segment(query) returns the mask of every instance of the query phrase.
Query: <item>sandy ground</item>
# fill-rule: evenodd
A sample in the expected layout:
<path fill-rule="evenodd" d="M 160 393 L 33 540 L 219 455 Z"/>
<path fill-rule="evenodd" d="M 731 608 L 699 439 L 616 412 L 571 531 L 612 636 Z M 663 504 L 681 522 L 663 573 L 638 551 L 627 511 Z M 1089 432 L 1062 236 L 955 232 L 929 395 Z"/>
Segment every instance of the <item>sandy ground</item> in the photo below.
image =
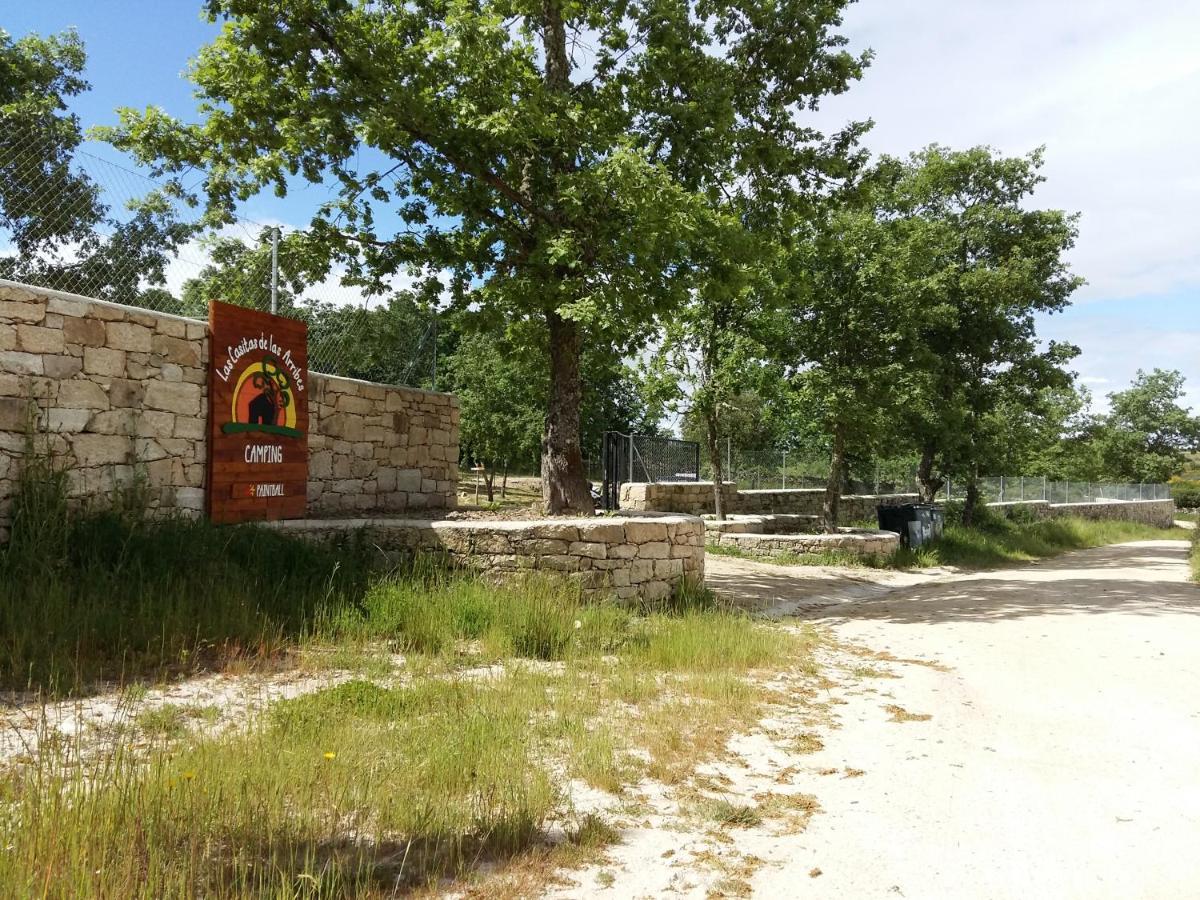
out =
<path fill-rule="evenodd" d="M 572 782 L 565 786 L 577 813 L 598 810 L 623 833 L 602 864 L 563 874 L 549 897 L 678 897 L 743 896 L 837 898 L 1167 898 L 1200 896 L 1200 613 L 1200 587 L 1188 583 L 1185 542 L 1147 542 L 1091 550 L 1003 572 L 967 574 L 786 567 L 726 557 L 708 557 L 709 584 L 767 615 L 817 623 L 831 638 L 819 652 L 823 678 L 781 674 L 774 684 L 785 698 L 755 730 L 731 740 L 726 757 L 704 767 L 687 783 L 673 786 L 645 783 L 617 798 Z M 110 694 L 44 707 L 0 697 L 0 760 L 29 753 L 41 733 L 98 738 L 147 709 L 169 704 L 216 706 L 221 714 L 207 729 L 234 728 L 267 704 L 349 678 L 349 672 L 330 671 L 249 676 L 212 675 L 131 695 Z M 763 809 L 762 821 L 730 826 L 703 810 L 706 797 Z"/>
<path fill-rule="evenodd" d="M 114 738 L 140 740 L 133 728 L 139 715 L 169 706 L 185 708 L 210 707 L 214 715 L 202 723 L 195 721 L 185 722 L 210 734 L 230 728 L 243 726 L 271 703 L 304 695 L 351 679 L 354 673 L 332 669 L 313 674 L 291 671 L 266 675 L 211 674 L 141 690 L 106 690 L 87 697 L 43 704 L 33 696 L 0 695 L 0 763 L 12 758 L 34 756 L 39 743 L 48 736 L 71 741 L 83 749 L 93 745 L 102 752 Z"/>
<path fill-rule="evenodd" d="M 732 796 L 748 801 L 762 782 L 813 794 L 821 807 L 803 831 L 769 826 L 714 832 L 667 814 L 629 830 L 605 867 L 581 873 L 558 896 L 733 896 L 841 898 L 1179 898 L 1200 896 L 1200 599 L 1200 588 L 1187 582 L 1186 543 L 1165 541 L 1109 546 L 1007 571 L 953 576 L 909 576 L 925 583 L 908 586 L 883 573 L 816 572 L 723 559 L 711 568 L 714 587 L 733 591 L 739 578 L 762 606 L 826 623 L 840 644 L 825 661 L 835 683 L 825 696 L 830 717 L 819 731 L 824 748 L 798 757 L 786 734 L 808 725 L 793 716 L 764 724 L 762 732 L 734 742 L 724 770 Z M 878 652 L 856 668 L 848 663 L 845 648 L 855 644 Z"/>

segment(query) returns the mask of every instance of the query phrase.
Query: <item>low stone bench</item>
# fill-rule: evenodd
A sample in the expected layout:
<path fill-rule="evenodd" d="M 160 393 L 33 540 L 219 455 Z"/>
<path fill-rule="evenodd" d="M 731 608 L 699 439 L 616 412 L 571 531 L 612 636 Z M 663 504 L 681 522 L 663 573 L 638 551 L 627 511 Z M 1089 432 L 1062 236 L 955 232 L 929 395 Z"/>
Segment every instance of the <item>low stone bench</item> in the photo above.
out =
<path fill-rule="evenodd" d="M 705 517 L 706 531 L 719 534 L 730 533 L 775 534 L 813 533 L 819 530 L 821 517 L 813 515 L 778 514 L 776 515 L 731 515 L 721 522 L 711 517 Z"/>
<path fill-rule="evenodd" d="M 770 558 L 785 555 L 819 554 L 831 551 L 865 556 L 882 556 L 894 552 L 900 545 L 899 534 L 888 531 L 842 528 L 835 534 L 762 534 L 729 532 L 720 534 L 718 541 L 719 546 L 735 547 L 749 555 Z"/>

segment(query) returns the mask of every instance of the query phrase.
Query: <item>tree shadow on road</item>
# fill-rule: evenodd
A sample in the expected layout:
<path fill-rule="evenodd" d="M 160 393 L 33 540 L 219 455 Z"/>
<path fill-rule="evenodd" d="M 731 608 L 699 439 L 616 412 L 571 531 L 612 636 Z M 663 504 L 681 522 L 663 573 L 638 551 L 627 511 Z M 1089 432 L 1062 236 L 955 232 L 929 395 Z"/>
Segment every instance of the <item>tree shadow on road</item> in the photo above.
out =
<path fill-rule="evenodd" d="M 743 590 L 764 606 L 771 597 L 777 598 L 774 610 L 808 620 L 840 621 L 872 619 L 903 623 L 989 622 L 1047 615 L 1114 612 L 1131 615 L 1200 614 L 1200 586 L 1181 579 L 1186 578 L 1188 545 L 1182 542 L 1156 541 L 1096 548 L 1006 570 L 960 574 L 909 587 L 891 588 L 879 584 L 855 586 L 851 580 L 824 573 L 808 580 L 800 567 L 773 572 L 754 571 L 745 585 L 723 585 L 730 590 Z"/>

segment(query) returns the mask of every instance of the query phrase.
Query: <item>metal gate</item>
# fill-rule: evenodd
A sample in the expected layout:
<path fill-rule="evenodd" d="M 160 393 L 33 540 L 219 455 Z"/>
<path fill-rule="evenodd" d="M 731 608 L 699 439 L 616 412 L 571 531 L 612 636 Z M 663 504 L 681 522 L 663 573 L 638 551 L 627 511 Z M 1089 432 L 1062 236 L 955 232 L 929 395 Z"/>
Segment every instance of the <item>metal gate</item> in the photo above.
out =
<path fill-rule="evenodd" d="M 602 489 L 602 504 L 607 511 L 619 508 L 620 487 L 623 483 L 638 482 L 694 482 L 700 480 L 700 443 L 646 435 L 628 435 L 617 432 L 604 432 L 602 447 L 603 484 Z"/>

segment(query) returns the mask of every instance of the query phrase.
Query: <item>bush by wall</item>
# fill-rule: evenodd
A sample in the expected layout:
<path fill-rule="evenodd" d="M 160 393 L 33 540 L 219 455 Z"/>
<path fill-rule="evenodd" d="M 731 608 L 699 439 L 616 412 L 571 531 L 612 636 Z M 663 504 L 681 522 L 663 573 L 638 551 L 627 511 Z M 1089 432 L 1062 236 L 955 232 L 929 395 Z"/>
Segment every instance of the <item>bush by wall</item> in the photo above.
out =
<path fill-rule="evenodd" d="M 1177 479 L 1170 483 L 1171 496 L 1178 508 L 1187 509 L 1200 508 L 1200 480 L 1189 480 Z"/>

